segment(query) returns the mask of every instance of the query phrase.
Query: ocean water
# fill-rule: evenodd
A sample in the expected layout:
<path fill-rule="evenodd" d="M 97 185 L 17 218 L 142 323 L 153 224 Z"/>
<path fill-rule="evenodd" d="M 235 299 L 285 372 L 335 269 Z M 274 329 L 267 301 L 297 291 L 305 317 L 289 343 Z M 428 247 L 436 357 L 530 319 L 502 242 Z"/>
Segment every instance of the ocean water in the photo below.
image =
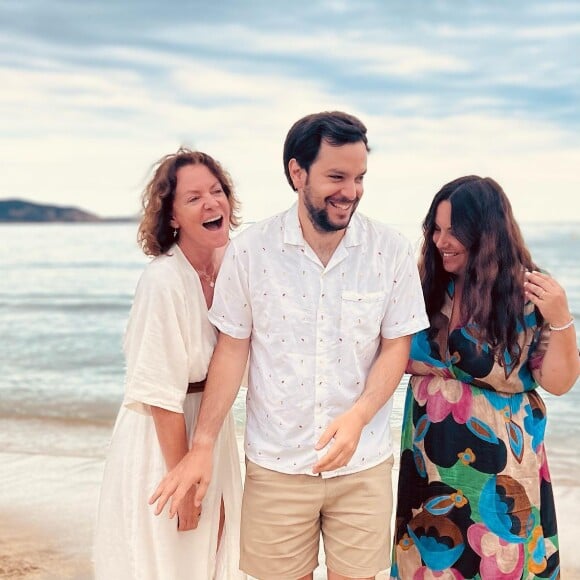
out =
<path fill-rule="evenodd" d="M 136 245 L 136 224 L 0 224 L 0 327 L 1 331 L 0 366 L 0 451 L 83 456 L 104 456 L 114 419 L 122 399 L 124 364 L 121 348 L 122 337 L 137 280 L 147 260 Z M 524 234 L 536 262 L 555 276 L 566 289 L 571 309 L 580 322 L 580 223 L 523 225 Z M 572 451 L 580 437 L 580 424 L 572 410 L 580 407 L 580 384 L 564 397 L 544 396 L 548 406 L 548 442 L 550 462 L 566 480 L 580 473 L 578 451 Z M 402 383 L 396 394 L 393 424 L 396 432 L 400 427 L 404 388 Z M 234 410 L 240 433 L 244 422 L 244 395 L 241 391 Z M 398 228 L 415 243 L 420 238 L 418 225 L 398 224 Z"/>

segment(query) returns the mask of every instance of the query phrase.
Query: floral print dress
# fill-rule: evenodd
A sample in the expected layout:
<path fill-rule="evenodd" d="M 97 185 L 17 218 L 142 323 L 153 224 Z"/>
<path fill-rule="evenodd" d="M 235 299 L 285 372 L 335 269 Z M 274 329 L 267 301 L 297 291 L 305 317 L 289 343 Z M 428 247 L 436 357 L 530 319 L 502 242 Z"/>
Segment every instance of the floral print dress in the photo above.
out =
<path fill-rule="evenodd" d="M 508 376 L 491 354 L 486 344 L 478 344 L 470 324 L 449 331 L 454 289 L 450 286 L 442 312 L 431 322 L 437 333 L 431 339 L 425 330 L 414 336 L 407 371 L 412 375 L 407 392 L 402 430 L 400 470 L 391 577 L 407 580 L 480 578 L 498 580 L 503 579 L 558 578 L 560 569 L 555 509 L 551 482 L 544 445 L 546 410 L 531 372 L 541 364 L 549 336 L 547 325 L 538 326 L 533 305 L 528 303 L 525 310 L 525 328 L 519 329 L 523 350 L 519 363 Z"/>

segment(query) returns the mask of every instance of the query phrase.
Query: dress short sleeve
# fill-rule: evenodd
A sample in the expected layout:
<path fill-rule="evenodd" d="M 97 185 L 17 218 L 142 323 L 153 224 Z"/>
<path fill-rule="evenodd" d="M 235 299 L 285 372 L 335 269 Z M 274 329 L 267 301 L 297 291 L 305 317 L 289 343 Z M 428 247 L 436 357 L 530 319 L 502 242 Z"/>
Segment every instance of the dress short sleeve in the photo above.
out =
<path fill-rule="evenodd" d="M 190 322 L 183 290 L 179 277 L 175 272 L 162 272 L 151 263 L 142 276 L 139 282 L 130 315 L 125 337 L 124 346 L 127 367 L 126 372 L 126 387 L 124 403 L 127 407 L 141 413 L 150 414 L 149 406 L 155 406 L 179 413 L 183 413 L 183 404 L 187 393 L 188 377 L 188 365 L 186 328 Z"/>

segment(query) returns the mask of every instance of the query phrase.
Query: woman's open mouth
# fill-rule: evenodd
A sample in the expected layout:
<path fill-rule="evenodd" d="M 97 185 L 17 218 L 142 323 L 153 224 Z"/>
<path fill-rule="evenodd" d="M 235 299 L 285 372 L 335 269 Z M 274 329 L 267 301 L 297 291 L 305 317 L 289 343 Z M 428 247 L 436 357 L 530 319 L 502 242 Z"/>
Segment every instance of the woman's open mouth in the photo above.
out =
<path fill-rule="evenodd" d="M 221 229 L 224 219 L 223 221 L 223 216 L 216 216 L 216 217 L 209 219 L 202 223 L 203 227 L 211 231 L 216 231 L 220 229 Z"/>

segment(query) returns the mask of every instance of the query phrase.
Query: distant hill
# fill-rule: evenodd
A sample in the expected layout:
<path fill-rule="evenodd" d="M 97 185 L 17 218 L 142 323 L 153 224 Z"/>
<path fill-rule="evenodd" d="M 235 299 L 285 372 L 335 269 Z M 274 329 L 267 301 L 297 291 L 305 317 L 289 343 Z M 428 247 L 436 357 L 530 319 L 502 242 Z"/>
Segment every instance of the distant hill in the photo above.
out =
<path fill-rule="evenodd" d="M 0 223 L 13 222 L 113 222 L 133 221 L 133 218 L 102 218 L 97 215 L 75 207 L 66 207 L 40 204 L 17 199 L 0 200 Z"/>

